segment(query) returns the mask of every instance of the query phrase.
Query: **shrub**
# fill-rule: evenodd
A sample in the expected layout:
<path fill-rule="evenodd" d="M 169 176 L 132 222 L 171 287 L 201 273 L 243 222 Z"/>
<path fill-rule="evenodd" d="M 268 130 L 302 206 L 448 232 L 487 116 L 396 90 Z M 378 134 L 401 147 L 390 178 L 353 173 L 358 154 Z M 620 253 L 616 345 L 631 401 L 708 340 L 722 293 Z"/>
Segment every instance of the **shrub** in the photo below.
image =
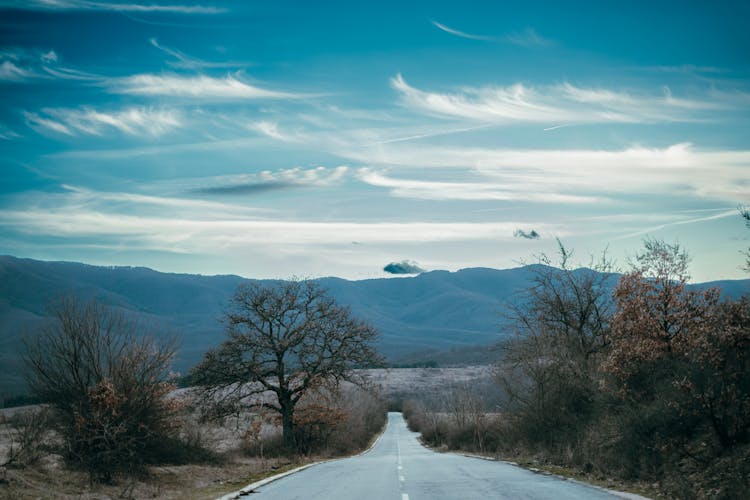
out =
<path fill-rule="evenodd" d="M 5 460 L 1 465 L 8 467 L 24 467 L 33 465 L 39 461 L 44 454 L 51 421 L 50 414 L 46 407 L 34 410 L 18 411 L 10 417 L 0 416 L 0 424 L 4 424 L 8 436 L 9 446 Z"/>
<path fill-rule="evenodd" d="M 146 464 L 171 460 L 177 436 L 179 401 L 166 397 L 174 388 L 167 380 L 170 363 L 175 351 L 174 343 L 159 344 L 152 337 L 139 335 L 139 327 L 121 314 L 94 302 L 82 305 L 70 298 L 61 301 L 54 310 L 56 321 L 48 325 L 26 341 L 26 360 L 29 370 L 28 381 L 34 395 L 49 403 L 56 415 L 57 427 L 64 441 L 64 455 L 69 465 L 88 471 L 94 479 L 110 482 L 117 473 L 142 473 Z"/>

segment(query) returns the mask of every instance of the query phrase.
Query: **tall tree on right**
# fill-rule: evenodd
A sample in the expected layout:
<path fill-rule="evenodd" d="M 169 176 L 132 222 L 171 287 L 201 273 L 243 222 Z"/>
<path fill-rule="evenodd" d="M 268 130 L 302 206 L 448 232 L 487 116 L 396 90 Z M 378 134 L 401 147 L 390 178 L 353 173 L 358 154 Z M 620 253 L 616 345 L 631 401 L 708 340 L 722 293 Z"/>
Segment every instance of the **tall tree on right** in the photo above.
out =
<path fill-rule="evenodd" d="M 688 272 L 689 256 L 677 243 L 671 244 L 655 239 L 645 239 L 643 251 L 635 256 L 631 272 L 623 275 L 614 292 L 616 312 L 612 320 L 612 349 L 603 367 L 619 381 L 621 392 L 644 396 L 654 388 L 649 376 L 674 368 L 668 365 L 683 348 L 692 336 L 698 335 L 700 330 L 708 327 L 710 318 L 718 303 L 720 291 L 717 287 L 699 291 L 687 289 L 687 284 L 690 277 Z"/>
<path fill-rule="evenodd" d="M 657 477 L 669 477 L 673 484 L 668 487 L 675 496 L 736 498 L 750 486 L 750 341 L 750 300 L 746 297 L 736 301 L 720 298 L 720 289 L 689 289 L 688 256 L 678 245 L 648 238 L 644 243 L 644 251 L 636 256 L 632 272 L 623 275 L 614 293 L 617 310 L 612 320 L 611 351 L 602 366 L 621 402 L 617 407 L 620 419 L 620 454 L 628 456 L 636 475 L 647 473 Z"/>

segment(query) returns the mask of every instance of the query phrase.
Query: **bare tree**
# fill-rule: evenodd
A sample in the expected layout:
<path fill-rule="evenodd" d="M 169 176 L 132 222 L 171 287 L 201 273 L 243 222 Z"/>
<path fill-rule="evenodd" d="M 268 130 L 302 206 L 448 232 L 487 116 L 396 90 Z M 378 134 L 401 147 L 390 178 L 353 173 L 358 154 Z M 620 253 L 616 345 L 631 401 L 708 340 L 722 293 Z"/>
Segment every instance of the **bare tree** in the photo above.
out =
<path fill-rule="evenodd" d="M 372 345 L 377 338 L 376 330 L 364 322 L 353 318 L 348 308 L 340 306 L 317 284 L 311 281 L 291 281 L 272 284 L 254 283 L 240 286 L 234 295 L 225 318 L 228 330 L 228 339 L 215 349 L 208 352 L 202 361 L 192 372 L 193 382 L 200 387 L 201 401 L 217 416 L 228 415 L 243 407 L 264 407 L 277 412 L 281 417 L 284 441 L 290 449 L 295 447 L 295 407 L 305 395 L 327 384 L 335 386 L 342 380 L 360 382 L 352 369 L 380 363 L 380 358 Z"/>
<path fill-rule="evenodd" d="M 29 369 L 28 382 L 34 395 L 51 405 L 57 416 L 58 428 L 66 444 L 66 457 L 71 464 L 89 471 L 97 479 L 108 481 L 118 472 L 137 472 L 144 464 L 160 460 L 165 441 L 175 436 L 175 401 L 165 397 L 174 388 L 167 380 L 171 361 L 175 351 L 174 342 L 160 344 L 151 337 L 139 335 L 139 326 L 119 313 L 94 302 L 82 305 L 71 297 L 61 300 L 54 310 L 56 319 L 26 340 L 26 363 Z"/>
<path fill-rule="evenodd" d="M 525 425 L 546 429 L 559 425 L 577 425 L 593 407 L 592 400 L 596 392 L 595 375 L 599 359 L 610 344 L 609 325 L 613 309 L 610 294 L 613 265 L 604 252 L 598 260 L 593 259 L 588 268 L 573 269 L 570 264 L 572 253 L 558 240 L 559 261 L 555 262 L 545 254 L 540 257 L 538 266 L 534 267 L 532 285 L 526 292 L 525 299 L 511 306 L 509 318 L 515 332 L 514 338 L 505 343 L 501 362 L 497 369 L 497 379 L 509 399 L 509 403 L 518 410 Z M 542 437 L 534 430 L 530 428 L 530 436 Z"/>

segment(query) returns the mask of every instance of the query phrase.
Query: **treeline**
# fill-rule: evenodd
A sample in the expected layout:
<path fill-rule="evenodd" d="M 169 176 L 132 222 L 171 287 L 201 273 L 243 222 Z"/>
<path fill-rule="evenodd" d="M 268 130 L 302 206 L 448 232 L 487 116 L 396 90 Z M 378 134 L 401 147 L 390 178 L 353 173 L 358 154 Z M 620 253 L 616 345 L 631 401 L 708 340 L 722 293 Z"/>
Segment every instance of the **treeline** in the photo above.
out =
<path fill-rule="evenodd" d="M 476 391 L 453 395 L 441 403 L 420 401 L 405 403 L 404 412 L 414 430 L 422 432 L 423 440 L 434 446 L 494 453 L 507 457 L 531 457 L 542 462 L 570 467 L 592 475 L 660 485 L 661 492 L 675 498 L 745 498 L 750 484 L 750 299 L 746 296 L 738 300 L 722 298 L 719 289 L 687 290 L 689 256 L 678 246 L 649 238 L 611 297 L 605 282 L 612 278 L 613 265 L 605 256 L 585 269 L 571 269 L 570 252 L 561 245 L 558 268 L 540 268 L 524 300 L 511 310 L 515 336 L 502 347 L 502 357 L 496 368 L 496 390 L 501 403 L 488 405 Z M 552 264 L 545 256 L 542 263 Z"/>

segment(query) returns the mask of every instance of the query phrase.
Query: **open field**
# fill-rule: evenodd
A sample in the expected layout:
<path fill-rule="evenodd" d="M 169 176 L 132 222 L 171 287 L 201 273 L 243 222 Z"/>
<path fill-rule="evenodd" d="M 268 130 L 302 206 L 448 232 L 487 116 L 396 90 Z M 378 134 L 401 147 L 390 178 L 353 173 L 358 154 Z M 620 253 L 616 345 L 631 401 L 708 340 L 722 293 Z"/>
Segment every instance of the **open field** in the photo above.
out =
<path fill-rule="evenodd" d="M 256 414 L 247 413 L 237 418 L 230 418 L 221 423 L 200 423 L 190 418 L 186 419 L 182 430 L 192 440 L 199 442 L 215 454 L 215 459 L 196 464 L 151 467 L 147 477 L 117 479 L 117 484 L 92 483 L 86 473 L 67 469 L 59 449 L 60 444 L 52 432 L 46 432 L 41 445 L 42 457 L 35 463 L 20 468 L 12 465 L 0 467 L 0 498 L 34 499 L 39 498 L 82 499 L 111 499 L 115 498 L 208 499 L 236 490 L 249 483 L 294 467 L 329 456 L 317 454 L 293 457 L 273 456 L 273 450 L 262 457 L 257 456 L 257 443 L 248 438 L 248 430 Z M 489 367 L 468 367 L 464 368 L 401 368 L 385 370 L 369 370 L 368 374 L 375 385 L 380 387 L 384 395 L 437 391 L 441 386 L 485 376 L 489 373 Z M 16 447 L 18 440 L 17 418 L 25 412 L 38 411 L 41 405 L 0 409 L 0 463 L 6 462 L 12 445 Z M 266 416 L 260 433 L 265 441 L 271 443 L 278 437 L 279 429 L 272 417 Z M 177 397 L 185 396 L 186 390 L 177 390 Z"/>

